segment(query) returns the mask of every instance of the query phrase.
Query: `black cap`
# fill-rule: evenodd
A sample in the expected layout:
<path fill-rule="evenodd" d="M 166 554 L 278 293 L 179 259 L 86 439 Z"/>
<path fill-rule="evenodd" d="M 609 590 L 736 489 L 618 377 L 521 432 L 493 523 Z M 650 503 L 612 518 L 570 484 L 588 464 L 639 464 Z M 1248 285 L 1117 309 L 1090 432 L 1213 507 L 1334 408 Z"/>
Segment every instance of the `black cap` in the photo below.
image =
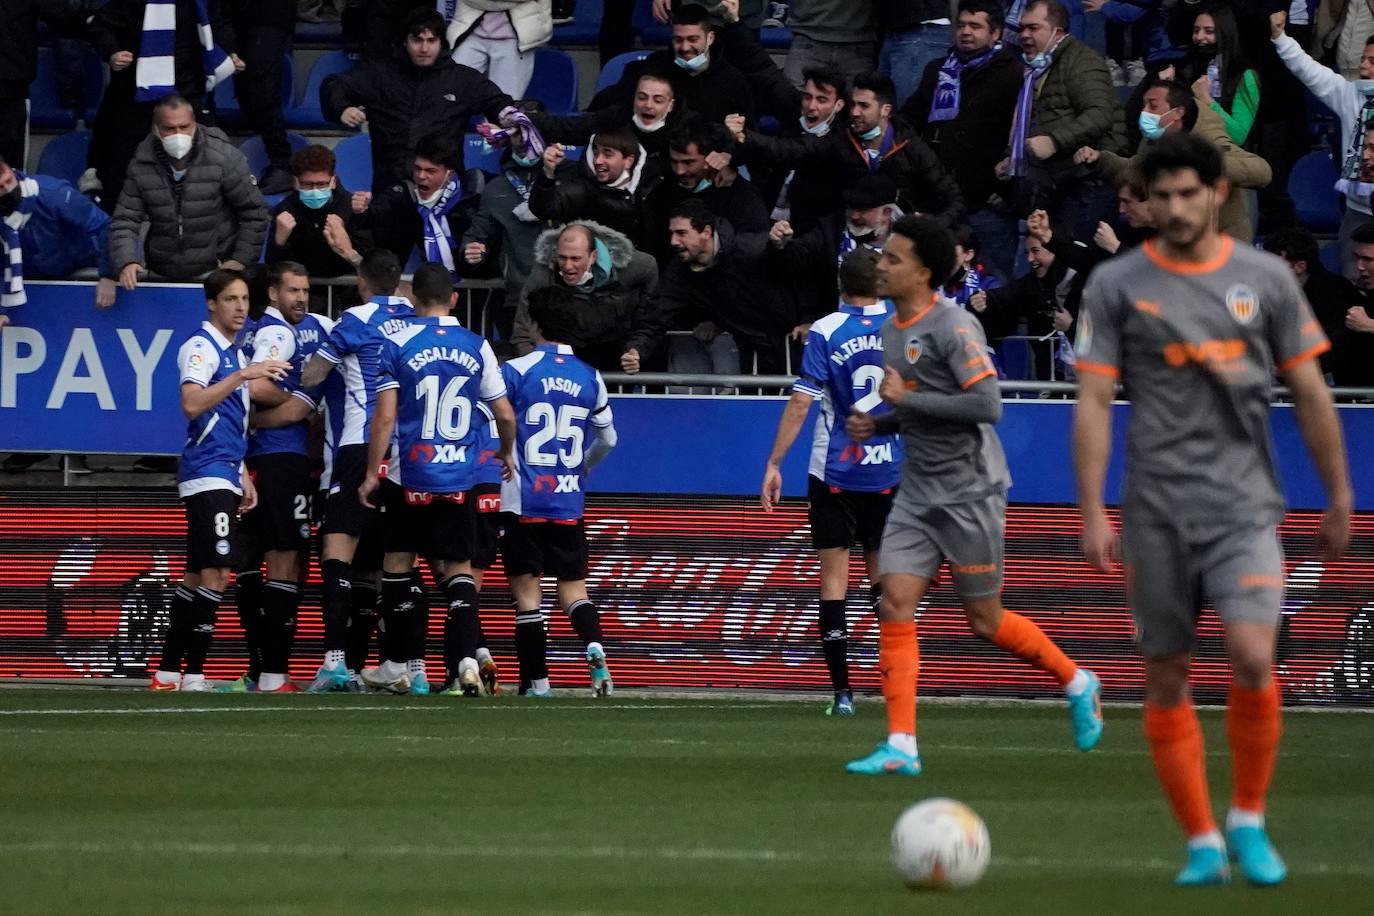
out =
<path fill-rule="evenodd" d="M 871 173 L 864 176 L 844 191 L 843 202 L 846 209 L 853 210 L 865 210 L 887 205 L 897 204 L 898 190 L 894 182 L 886 176 Z"/>

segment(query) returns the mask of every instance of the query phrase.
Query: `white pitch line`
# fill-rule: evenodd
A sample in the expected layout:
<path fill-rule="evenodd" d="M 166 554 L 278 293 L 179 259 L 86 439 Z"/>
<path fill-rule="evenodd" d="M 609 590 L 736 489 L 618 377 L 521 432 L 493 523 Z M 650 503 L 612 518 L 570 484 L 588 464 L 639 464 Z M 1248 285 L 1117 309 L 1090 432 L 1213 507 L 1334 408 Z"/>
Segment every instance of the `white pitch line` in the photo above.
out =
<path fill-rule="evenodd" d="M 579 846 L 575 847 L 498 847 L 490 845 L 391 845 L 287 844 L 252 842 L 174 842 L 154 844 L 134 841 L 54 841 L 0 842 L 0 855 L 70 853 L 108 856 L 123 853 L 164 857 L 171 855 L 196 856 L 254 856 L 316 858 L 348 857 L 363 853 L 373 857 L 494 858 L 528 862 L 542 859 L 599 859 L 679 862 L 778 863 L 789 864 L 832 863 L 841 860 L 856 864 L 871 864 L 873 856 L 839 855 L 833 850 L 810 852 L 764 848 Z M 993 856 L 993 867 L 1080 872 L 1167 872 L 1176 869 L 1179 863 L 1158 858 L 1074 858 Z M 1290 870 L 1297 875 L 1336 877 L 1374 877 L 1374 867 L 1351 863 L 1298 862 L 1290 864 Z"/>
<path fill-rule="evenodd" d="M 239 707 L 228 706 L 208 707 L 100 708 L 69 708 L 0 710 L 0 716 L 46 716 L 125 715 L 269 713 L 301 714 L 323 712 L 389 711 L 394 712 L 438 711 L 451 712 L 456 709 L 475 712 L 556 710 L 614 710 L 619 711 L 670 710 L 775 709 L 775 703 L 746 704 L 742 703 L 718 704 L 616 704 L 612 702 L 592 702 L 569 704 L 532 700 L 519 704 L 477 704 L 436 702 L 432 705 L 374 705 Z"/>

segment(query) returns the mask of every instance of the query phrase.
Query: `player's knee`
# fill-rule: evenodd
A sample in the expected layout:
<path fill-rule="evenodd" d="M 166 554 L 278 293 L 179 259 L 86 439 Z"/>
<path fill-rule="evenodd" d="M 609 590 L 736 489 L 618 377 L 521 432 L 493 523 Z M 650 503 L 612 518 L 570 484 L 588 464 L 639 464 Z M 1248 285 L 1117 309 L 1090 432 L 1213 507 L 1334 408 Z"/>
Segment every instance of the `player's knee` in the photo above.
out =
<path fill-rule="evenodd" d="M 1273 660 L 1272 653 L 1266 649 L 1258 649 L 1232 654 L 1232 677 L 1235 683 L 1246 689 L 1257 690 L 1266 686 L 1272 676 Z"/>
<path fill-rule="evenodd" d="M 200 585 L 213 591 L 224 592 L 228 587 L 230 580 L 230 570 L 223 568 L 208 567 L 202 570 L 200 574 Z"/>
<path fill-rule="evenodd" d="M 970 612 L 968 616 L 969 625 L 974 634 L 981 639 L 992 641 L 998 629 L 998 621 L 989 614 L 981 612 L 976 613 Z"/>
<path fill-rule="evenodd" d="M 1147 701 L 1153 705 L 1163 707 L 1172 707 L 1186 701 L 1188 697 L 1190 660 L 1186 655 L 1147 659 L 1146 665 L 1146 678 L 1145 691 Z"/>
<path fill-rule="evenodd" d="M 906 622 L 912 620 L 914 616 L 916 602 L 908 602 L 901 600 L 902 596 L 886 593 L 880 599 L 878 608 L 880 620 L 884 622 Z"/>

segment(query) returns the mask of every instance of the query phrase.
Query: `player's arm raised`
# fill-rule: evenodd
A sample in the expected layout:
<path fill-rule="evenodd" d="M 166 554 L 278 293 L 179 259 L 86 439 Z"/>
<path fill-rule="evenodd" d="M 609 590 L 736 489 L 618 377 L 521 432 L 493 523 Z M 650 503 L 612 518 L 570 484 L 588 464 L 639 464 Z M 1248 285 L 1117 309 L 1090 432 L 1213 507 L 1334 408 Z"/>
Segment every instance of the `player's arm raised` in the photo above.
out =
<path fill-rule="evenodd" d="M 811 394 L 795 389 L 790 396 L 778 425 L 773 446 L 766 463 L 760 496 L 762 508 L 770 513 L 780 500 L 783 479 L 779 465 L 794 443 L 801 430 L 814 399 Z"/>
<path fill-rule="evenodd" d="M 1344 552 L 1350 540 L 1350 520 L 1353 498 L 1341 425 L 1330 393 L 1315 359 L 1305 359 L 1283 371 L 1284 378 L 1293 395 L 1295 415 L 1307 446 L 1328 495 L 1328 504 L 1323 516 L 1318 537 L 1319 546 L 1328 560 L 1334 560 Z"/>
<path fill-rule="evenodd" d="M 1093 567 L 1103 572 L 1108 572 L 1115 552 L 1116 535 L 1106 515 L 1103 500 L 1106 472 L 1111 450 L 1111 404 L 1115 395 L 1116 379 L 1106 374 L 1080 372 L 1078 398 L 1075 409 L 1072 442 L 1077 485 L 1077 498 L 1083 525 L 1081 540 L 1085 556 Z"/>

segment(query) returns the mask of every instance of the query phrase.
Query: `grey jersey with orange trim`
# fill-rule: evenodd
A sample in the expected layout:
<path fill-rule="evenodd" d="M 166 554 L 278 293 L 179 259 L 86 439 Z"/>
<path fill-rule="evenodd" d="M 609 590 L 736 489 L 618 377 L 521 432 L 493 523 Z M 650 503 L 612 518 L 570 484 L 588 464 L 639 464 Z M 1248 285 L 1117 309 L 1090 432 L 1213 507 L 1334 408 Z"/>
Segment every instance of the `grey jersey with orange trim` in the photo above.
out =
<path fill-rule="evenodd" d="M 895 409 L 907 458 L 895 502 L 911 506 L 956 504 L 1006 492 L 1012 483 L 1002 445 L 992 425 L 984 423 L 964 423 L 922 416 L 900 406 Z M 958 394 L 985 378 L 995 378 L 995 371 L 987 355 L 985 334 L 975 317 L 949 300 L 939 298 L 911 321 L 903 324 L 895 314 L 882 325 L 884 364 L 897 370 L 911 390 L 940 394 Z"/>
<path fill-rule="evenodd" d="M 1285 261 L 1223 237 L 1221 252 L 1208 264 L 1183 264 L 1167 261 L 1152 243 L 1103 264 L 1092 275 L 1084 292 L 1077 337 L 1077 371 L 1119 377 L 1131 404 L 1125 506 L 1154 516 L 1218 525 L 1248 522 L 1265 526 L 1281 521 L 1285 506 L 1276 474 L 1269 429 L 1269 406 L 1275 369 L 1283 371 L 1324 352 L 1330 346 Z"/>

